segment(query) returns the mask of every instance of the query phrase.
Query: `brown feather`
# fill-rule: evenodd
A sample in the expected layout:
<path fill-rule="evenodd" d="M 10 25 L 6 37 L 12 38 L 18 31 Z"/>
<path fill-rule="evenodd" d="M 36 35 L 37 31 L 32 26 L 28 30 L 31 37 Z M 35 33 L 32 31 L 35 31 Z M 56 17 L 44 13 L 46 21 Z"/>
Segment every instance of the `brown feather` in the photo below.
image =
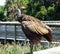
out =
<path fill-rule="evenodd" d="M 23 14 L 22 17 L 19 18 L 20 23 L 21 21 L 22 29 L 23 31 L 29 40 L 34 44 L 35 44 L 39 43 L 42 37 L 42 36 L 48 40 L 50 43 L 52 40 L 51 28 L 36 18 L 33 17 L 28 15 Z"/>

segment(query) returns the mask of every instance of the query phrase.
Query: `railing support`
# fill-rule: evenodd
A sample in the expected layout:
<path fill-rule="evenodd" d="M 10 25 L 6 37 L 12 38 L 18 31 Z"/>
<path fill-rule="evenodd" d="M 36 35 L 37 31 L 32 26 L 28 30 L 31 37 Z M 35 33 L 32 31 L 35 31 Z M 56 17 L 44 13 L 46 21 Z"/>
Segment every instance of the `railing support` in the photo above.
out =
<path fill-rule="evenodd" d="M 5 25 L 5 32 L 6 30 L 5 35 L 5 39 L 4 43 L 7 43 L 7 25 Z"/>
<path fill-rule="evenodd" d="M 15 26 L 15 37 L 14 41 L 16 44 L 16 38 L 17 34 L 16 29 L 16 24 Z"/>

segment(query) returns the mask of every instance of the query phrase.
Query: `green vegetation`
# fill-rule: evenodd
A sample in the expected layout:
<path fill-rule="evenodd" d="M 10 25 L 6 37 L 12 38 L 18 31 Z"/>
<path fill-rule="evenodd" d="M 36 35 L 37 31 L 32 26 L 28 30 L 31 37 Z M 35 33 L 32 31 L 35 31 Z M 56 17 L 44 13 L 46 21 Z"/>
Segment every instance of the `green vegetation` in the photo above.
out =
<path fill-rule="evenodd" d="M 21 46 L 21 44 L 17 44 L 13 43 L 14 44 L 8 44 L 8 43 L 4 45 L 0 44 L 0 54 L 21 54 L 26 53 L 30 53 L 30 49 L 29 44 L 24 44 L 24 46 Z M 46 44 L 48 43 L 44 43 L 41 45 L 39 44 L 36 49 L 38 49 L 36 50 L 35 49 L 33 46 L 33 51 L 44 50 L 45 49 L 50 48 L 51 47 Z M 60 43 L 55 44 L 57 43 L 55 43 L 50 46 L 52 47 L 59 46 L 60 44 Z"/>
<path fill-rule="evenodd" d="M 29 46 L 26 46 L 26 45 L 22 47 L 23 46 L 14 44 L 13 45 L 7 44 L 4 45 L 0 44 L 0 54 L 22 54 L 24 51 L 24 53 L 28 53 L 30 49 L 29 50 Z"/>
<path fill-rule="evenodd" d="M 41 20 L 60 20 L 60 0 L 6 0 L 6 2 L 5 6 L 0 6 L 0 21 L 5 21 L 9 20 L 8 13 L 7 14 L 8 10 L 8 6 L 12 6 L 11 7 L 14 12 L 14 8 L 12 7 L 17 6 L 22 9 L 23 6 L 26 8 L 22 10 L 23 13 L 33 16 L 40 19 Z M 12 20 L 12 21 L 16 20 L 14 16 Z"/>

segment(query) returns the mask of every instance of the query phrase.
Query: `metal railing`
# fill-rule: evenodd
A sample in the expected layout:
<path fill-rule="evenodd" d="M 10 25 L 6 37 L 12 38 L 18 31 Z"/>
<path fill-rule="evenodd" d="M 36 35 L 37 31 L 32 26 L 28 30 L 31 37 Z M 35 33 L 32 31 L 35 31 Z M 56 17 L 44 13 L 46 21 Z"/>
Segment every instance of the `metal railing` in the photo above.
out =
<path fill-rule="evenodd" d="M 24 38 L 24 34 L 23 37 L 21 35 L 22 35 L 22 34 L 20 35 L 18 36 L 21 36 L 21 38 L 20 39 L 17 35 L 17 25 L 19 27 L 20 26 L 21 27 L 20 23 L 18 22 L 12 22 L 6 21 L 8 22 L 0 22 L 0 33 L 1 35 L 2 33 L 2 37 L 0 34 L 0 38 L 0 39 L 4 39 L 6 43 L 6 41 L 7 39 L 12 40 L 14 40 L 16 43 L 16 40 L 25 40 L 26 38 L 25 36 Z M 11 27 L 12 29 L 12 26 L 14 31 L 12 32 L 13 31 L 10 32 L 9 30 L 13 30 L 9 28 Z M 10 33 L 14 33 L 13 37 L 12 35 L 8 35 L 10 34 L 12 34 Z M 4 36 L 3 37 L 3 33 L 6 35 Z M 2 29 L 4 30 L 2 31 L 1 32 Z M 21 32 L 20 30 L 19 32 Z M 3 27 L 4 28 L 2 28 L 2 27 Z M 21 29 L 22 28 L 20 28 L 20 29 Z M 4 32 L 4 31 L 5 31 L 6 32 Z M 18 38 L 17 39 L 17 37 L 18 37 Z"/>
<path fill-rule="evenodd" d="M 21 35 L 19 35 L 19 37 L 17 36 L 17 33 L 18 33 L 17 31 L 17 29 L 19 30 L 17 26 L 21 26 L 21 24 L 19 22 L 10 22 L 10 21 L 7 21 L 7 22 L 0 22 L 0 27 L 3 25 L 5 26 L 5 36 L 3 38 L 0 36 L 0 39 L 5 39 L 6 40 L 6 39 L 12 39 L 13 40 L 16 41 L 16 40 L 25 40 L 27 38 L 23 35 L 23 36 L 21 36 L 22 34 L 21 31 L 19 33 L 21 33 Z M 60 29 L 59 27 L 60 27 L 60 21 L 41 21 L 50 26 L 53 27 L 53 32 L 52 32 L 53 33 L 53 36 L 57 35 L 57 36 L 60 35 L 60 32 L 59 31 L 55 30 L 56 28 L 55 27 L 58 27 L 59 28 L 58 30 Z M 7 34 L 10 34 L 8 33 L 7 28 L 8 26 L 11 27 L 11 26 L 14 26 L 13 30 L 14 29 L 14 35 L 13 36 L 14 36 L 14 38 L 10 38 L 10 37 L 9 38 Z M 2 34 L 0 30 L 0 33 Z M 19 37 L 21 37 L 20 39 Z M 12 33 L 12 32 L 9 32 Z M 1 28 L 0 29 L 1 30 Z M 20 28 L 21 29 L 21 28 Z M 4 32 L 3 32 L 4 33 Z M 24 33 L 23 33 L 24 34 Z M 8 37 L 8 38 L 7 38 Z M 17 37 L 18 37 L 18 38 Z M 60 38 L 60 37 L 59 37 Z M 56 39 L 57 39 L 57 38 Z"/>
<path fill-rule="evenodd" d="M 59 26 L 60 28 L 60 21 L 41 21 L 48 25 L 52 27 L 58 27 Z"/>

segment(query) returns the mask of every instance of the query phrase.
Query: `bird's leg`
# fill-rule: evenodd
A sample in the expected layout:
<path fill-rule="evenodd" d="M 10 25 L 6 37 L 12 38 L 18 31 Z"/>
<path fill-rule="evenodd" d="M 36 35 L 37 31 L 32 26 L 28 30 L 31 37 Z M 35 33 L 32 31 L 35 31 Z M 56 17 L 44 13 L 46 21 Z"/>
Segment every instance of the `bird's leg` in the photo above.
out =
<path fill-rule="evenodd" d="M 34 47 L 34 51 L 37 51 L 37 44 L 35 44 Z"/>
<path fill-rule="evenodd" d="M 34 47 L 34 51 L 36 51 L 40 49 L 41 49 L 40 46 L 40 44 L 35 44 Z"/>
<path fill-rule="evenodd" d="M 49 42 L 48 45 L 50 49 L 52 46 L 52 42 Z"/>
<path fill-rule="evenodd" d="M 33 43 L 30 42 L 30 53 L 33 54 Z"/>

